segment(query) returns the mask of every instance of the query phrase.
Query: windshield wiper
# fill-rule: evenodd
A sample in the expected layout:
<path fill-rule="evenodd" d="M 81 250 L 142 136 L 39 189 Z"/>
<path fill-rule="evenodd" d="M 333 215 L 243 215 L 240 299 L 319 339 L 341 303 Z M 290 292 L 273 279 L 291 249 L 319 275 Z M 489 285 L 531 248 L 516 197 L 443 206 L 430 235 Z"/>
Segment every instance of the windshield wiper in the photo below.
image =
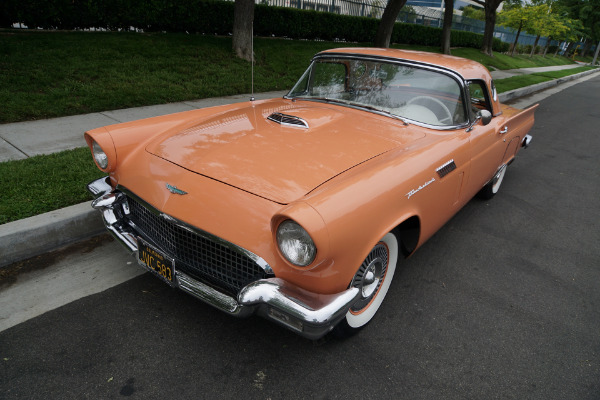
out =
<path fill-rule="evenodd" d="M 300 96 L 291 97 L 292 100 L 299 99 L 306 100 L 323 101 L 329 103 L 340 104 L 372 111 L 386 115 L 399 120 L 404 123 L 405 126 L 410 124 L 403 118 L 386 110 L 384 110 L 374 106 L 357 103 L 354 103 L 338 99 L 333 98 L 321 97 L 314 97 L 312 96 L 308 97 Z"/>
<path fill-rule="evenodd" d="M 405 126 L 410 124 L 403 118 L 386 110 L 381 109 L 373 106 L 360 104 L 351 104 L 357 107 L 362 108 L 380 113 L 384 114 L 391 117 L 399 120 L 403 122 Z"/>

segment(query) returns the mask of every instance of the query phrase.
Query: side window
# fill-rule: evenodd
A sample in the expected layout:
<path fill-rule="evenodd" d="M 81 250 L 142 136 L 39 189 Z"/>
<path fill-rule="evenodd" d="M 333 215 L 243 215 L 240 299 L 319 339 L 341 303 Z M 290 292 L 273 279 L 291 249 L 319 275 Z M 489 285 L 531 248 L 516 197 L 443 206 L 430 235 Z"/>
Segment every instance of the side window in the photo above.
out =
<path fill-rule="evenodd" d="M 473 80 L 468 82 L 469 89 L 471 105 L 471 114 L 474 115 L 480 110 L 484 109 L 492 112 L 491 103 L 489 99 L 489 94 L 485 82 L 481 80 Z"/>

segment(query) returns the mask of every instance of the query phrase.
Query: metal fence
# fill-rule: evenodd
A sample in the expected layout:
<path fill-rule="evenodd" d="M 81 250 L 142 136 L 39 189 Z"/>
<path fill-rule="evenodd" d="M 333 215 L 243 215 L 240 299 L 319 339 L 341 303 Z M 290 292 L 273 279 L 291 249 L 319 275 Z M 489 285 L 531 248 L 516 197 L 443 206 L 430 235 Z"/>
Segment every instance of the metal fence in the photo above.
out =
<path fill-rule="evenodd" d="M 345 15 L 381 18 L 388 0 L 365 0 L 361 1 L 345 0 L 255 0 L 257 4 L 263 4 L 282 7 L 289 7 L 301 9 L 335 13 Z M 398 22 L 410 23 L 443 28 L 443 10 L 424 7 L 414 6 L 401 11 L 397 19 Z M 457 15 L 454 15 L 452 29 L 466 31 L 483 34 L 486 22 Z M 504 42 L 513 43 L 516 36 L 516 29 L 495 25 L 494 36 Z M 521 31 L 517 42 L 522 45 L 531 45 L 535 43 L 536 36 Z M 538 46 L 545 46 L 547 42 L 547 37 L 541 37 L 538 42 Z M 560 41 L 552 40 L 549 45 L 555 46 L 560 45 Z"/>
<path fill-rule="evenodd" d="M 353 0 L 254 0 L 258 4 L 263 4 L 281 7 L 286 7 L 335 13 L 345 15 L 380 18 L 387 2 L 379 0 L 351 1 Z"/>

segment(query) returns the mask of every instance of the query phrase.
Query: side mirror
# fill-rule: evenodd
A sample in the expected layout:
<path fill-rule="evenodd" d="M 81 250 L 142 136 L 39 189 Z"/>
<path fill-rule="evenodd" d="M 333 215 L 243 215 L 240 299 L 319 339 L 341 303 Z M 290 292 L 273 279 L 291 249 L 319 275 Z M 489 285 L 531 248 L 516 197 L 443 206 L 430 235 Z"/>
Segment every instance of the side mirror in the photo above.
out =
<path fill-rule="evenodd" d="M 492 116 L 492 114 L 487 110 L 481 110 L 477 112 L 476 118 L 481 120 L 483 126 L 487 125 L 491 122 Z"/>

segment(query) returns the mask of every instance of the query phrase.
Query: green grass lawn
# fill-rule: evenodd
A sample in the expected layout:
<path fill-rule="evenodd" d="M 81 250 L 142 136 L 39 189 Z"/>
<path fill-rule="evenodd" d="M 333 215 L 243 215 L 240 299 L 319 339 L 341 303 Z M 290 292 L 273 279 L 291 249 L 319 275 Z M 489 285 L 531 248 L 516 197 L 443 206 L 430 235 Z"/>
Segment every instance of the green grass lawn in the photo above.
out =
<path fill-rule="evenodd" d="M 467 58 L 481 63 L 491 70 L 496 69 L 501 70 L 521 68 L 541 67 L 555 65 L 565 65 L 574 63 L 572 60 L 565 57 L 559 56 L 554 57 L 553 53 L 545 56 L 537 55 L 530 57 L 527 55 L 516 55 L 512 57 L 508 55 L 500 53 L 494 53 L 494 58 L 480 52 L 478 49 L 468 48 L 452 49 L 452 54 L 461 57 Z"/>
<path fill-rule="evenodd" d="M 251 92 L 251 64 L 233 56 L 230 38 L 180 34 L 154 34 L 87 32 L 34 32 L 0 32 L 0 82 L 0 123 L 46 118 L 204 98 Z M 280 39 L 257 39 L 254 44 L 257 61 L 254 76 L 256 92 L 289 89 L 302 73 L 316 52 L 333 47 L 334 43 L 284 40 Z"/>
<path fill-rule="evenodd" d="M 0 123 L 39 119 L 149 105 L 245 93 L 251 92 L 250 63 L 235 58 L 231 50 L 231 38 L 197 35 L 152 33 L 148 34 L 108 32 L 60 32 L 3 30 L 0 36 Z M 256 66 L 254 79 L 256 92 L 289 89 L 300 76 L 315 53 L 325 49 L 347 46 L 367 46 L 367 44 L 303 41 L 258 37 L 255 41 Z M 519 56 L 513 58 L 499 53 L 492 57 L 486 56 L 476 49 L 460 48 L 452 50 L 454 55 L 477 60 L 489 68 L 504 69 L 564 64 L 573 62 L 563 57 Z M 438 48 L 398 45 L 397 47 L 438 52 Z"/>
<path fill-rule="evenodd" d="M 548 81 L 594 69 L 593 67 L 588 67 L 585 66 L 559 71 L 552 71 L 519 76 L 515 76 L 508 78 L 495 80 L 494 82 L 499 93 L 501 93 L 515 89 L 543 82 Z"/>
<path fill-rule="evenodd" d="M 2 187 L 2 194 L 0 198 L 0 224 L 43 213 L 86 201 L 91 199 L 87 192 L 85 185 L 91 181 L 104 175 L 94 164 L 88 147 L 74 150 L 66 151 L 49 155 L 37 156 L 23 160 L 11 161 L 0 163 L 0 187 Z"/>

